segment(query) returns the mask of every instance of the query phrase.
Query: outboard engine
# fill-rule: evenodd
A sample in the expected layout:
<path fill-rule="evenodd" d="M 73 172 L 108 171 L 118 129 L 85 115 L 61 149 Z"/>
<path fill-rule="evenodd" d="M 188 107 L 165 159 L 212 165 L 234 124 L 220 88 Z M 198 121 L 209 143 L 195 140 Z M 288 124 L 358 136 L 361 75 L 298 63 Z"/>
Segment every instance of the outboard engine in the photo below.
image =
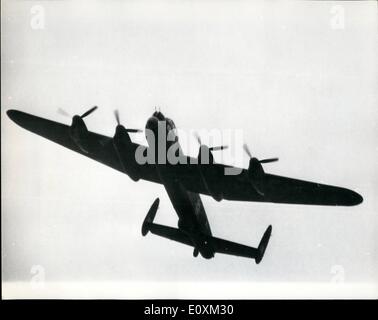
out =
<path fill-rule="evenodd" d="M 82 115 L 81 116 L 77 115 L 75 115 L 72 119 L 72 123 L 69 129 L 69 134 L 74 143 L 79 147 L 81 151 L 85 153 L 89 153 L 90 151 L 90 141 L 88 135 L 88 130 L 85 123 L 83 119 L 84 118 L 93 112 L 97 109 L 97 106 L 94 106 L 94 107 L 90 109 Z"/>
<path fill-rule="evenodd" d="M 251 158 L 249 162 L 248 173 L 248 178 L 250 182 L 254 188 L 259 194 L 263 196 L 265 192 L 264 191 L 264 181 L 265 173 L 263 168 L 260 162 L 257 158 Z"/>
<path fill-rule="evenodd" d="M 269 163 L 274 162 L 280 160 L 277 158 L 271 158 L 267 159 L 259 160 L 251 155 L 251 153 L 247 145 L 244 144 L 244 149 L 250 158 L 248 170 L 247 171 L 248 179 L 252 186 L 259 195 L 264 196 L 265 194 L 265 174 L 264 170 L 262 166 L 263 163 Z"/>

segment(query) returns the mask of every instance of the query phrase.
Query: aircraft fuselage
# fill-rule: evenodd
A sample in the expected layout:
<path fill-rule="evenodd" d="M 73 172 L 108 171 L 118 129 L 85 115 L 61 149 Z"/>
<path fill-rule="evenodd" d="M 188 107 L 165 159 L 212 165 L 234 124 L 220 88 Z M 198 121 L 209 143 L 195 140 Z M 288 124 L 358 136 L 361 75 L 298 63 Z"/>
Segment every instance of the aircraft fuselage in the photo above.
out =
<path fill-rule="evenodd" d="M 172 172 L 176 172 L 171 167 L 172 165 L 168 163 L 162 164 L 158 163 L 157 158 L 160 156 L 165 156 L 174 143 L 178 152 L 182 153 L 177 136 L 175 136 L 175 126 L 172 120 L 165 118 L 160 112 L 156 112 L 148 120 L 146 126 L 146 132 L 152 132 L 154 141 L 150 136 L 146 137 L 149 144 L 154 144 L 156 169 L 159 177 L 166 190 L 169 197 L 178 216 L 178 228 L 189 236 L 192 241 L 194 246 L 203 257 L 208 259 L 213 257 L 215 252 L 207 240 L 207 236 L 212 236 L 210 227 L 206 213 L 199 194 L 187 190 L 181 183 L 179 178 L 172 177 Z M 164 147 L 159 139 L 159 135 L 161 135 L 161 126 L 164 126 L 164 138 L 170 136 L 164 141 Z"/>

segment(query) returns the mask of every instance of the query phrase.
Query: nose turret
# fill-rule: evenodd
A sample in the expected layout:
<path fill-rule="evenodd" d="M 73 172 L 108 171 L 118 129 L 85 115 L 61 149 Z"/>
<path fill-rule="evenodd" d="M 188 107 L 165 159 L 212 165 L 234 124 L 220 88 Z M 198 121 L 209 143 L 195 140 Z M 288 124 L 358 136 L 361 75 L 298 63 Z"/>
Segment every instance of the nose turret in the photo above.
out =
<path fill-rule="evenodd" d="M 176 128 L 174 122 L 170 119 L 166 117 L 159 111 L 155 111 L 146 123 L 145 129 L 145 134 L 147 142 L 150 147 L 154 147 L 155 151 L 157 152 L 166 159 L 168 155 L 168 150 L 173 144 L 178 143 L 178 138 Z M 175 151 L 175 156 L 179 156 L 180 152 L 180 145 Z"/>
<path fill-rule="evenodd" d="M 155 117 L 160 121 L 161 121 L 165 120 L 165 116 L 159 111 L 155 111 L 153 115 L 153 117 Z"/>
<path fill-rule="evenodd" d="M 164 121 L 166 120 L 165 116 L 159 111 L 155 111 L 152 115 L 148 120 L 145 127 L 146 129 L 146 136 L 148 130 L 152 131 L 152 133 L 156 135 L 158 132 L 158 130 L 159 122 Z"/>

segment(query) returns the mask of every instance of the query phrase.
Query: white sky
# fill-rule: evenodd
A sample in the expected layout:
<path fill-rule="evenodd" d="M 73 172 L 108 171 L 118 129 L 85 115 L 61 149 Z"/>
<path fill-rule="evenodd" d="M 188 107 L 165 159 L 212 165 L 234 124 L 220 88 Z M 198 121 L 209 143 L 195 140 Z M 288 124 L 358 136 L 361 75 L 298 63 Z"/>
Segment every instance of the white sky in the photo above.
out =
<path fill-rule="evenodd" d="M 2 1 L 1 98 L 2 154 L 2 272 L 4 281 L 29 281 L 32 277 L 31 268 L 36 265 L 44 267 L 46 281 L 173 281 L 314 282 L 329 283 L 334 276 L 333 271 L 342 266 L 345 282 L 376 283 L 378 278 L 377 225 L 377 130 L 377 6 L 375 1 L 359 2 L 258 2 L 204 1 L 130 2 L 12 1 Z M 156 105 L 182 129 L 241 129 L 253 153 L 260 158 L 279 155 L 281 161 L 264 167 L 271 173 L 351 188 L 364 196 L 364 203 L 357 207 L 346 208 L 227 202 L 218 203 L 208 197 L 202 196 L 214 235 L 256 247 L 267 225 L 273 224 L 273 235 L 262 263 L 258 266 L 252 260 L 217 254 L 213 260 L 193 259 L 191 248 L 153 235 L 141 237 L 141 224 L 153 200 L 159 195 L 161 203 L 156 219 L 160 223 L 176 226 L 176 215 L 163 187 L 143 181 L 135 183 L 126 176 L 21 129 L 6 117 L 5 110 L 13 108 L 69 124 L 70 120 L 55 112 L 60 107 L 73 114 L 83 112 L 95 104 L 101 107 L 85 120 L 90 130 L 110 136 L 114 135 L 115 123 L 112 111 L 119 108 L 125 126 L 142 128 Z M 30 9 L 39 4 L 45 12 L 44 29 L 33 29 L 35 14 Z M 145 142 L 142 134 L 134 141 Z M 245 156 L 242 165 L 247 166 L 249 160 Z M 344 18 L 344 25 L 340 24 L 340 13 Z"/>

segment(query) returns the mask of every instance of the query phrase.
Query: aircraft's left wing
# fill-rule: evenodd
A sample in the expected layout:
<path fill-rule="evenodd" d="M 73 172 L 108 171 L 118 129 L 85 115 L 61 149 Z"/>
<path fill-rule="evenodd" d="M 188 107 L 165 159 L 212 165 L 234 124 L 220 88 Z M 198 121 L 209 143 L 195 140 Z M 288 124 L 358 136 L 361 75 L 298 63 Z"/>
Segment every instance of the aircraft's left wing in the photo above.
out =
<path fill-rule="evenodd" d="M 122 168 L 113 145 L 111 138 L 96 133 L 90 132 L 88 134 L 88 143 L 92 146 L 90 151 L 87 153 L 81 150 L 72 140 L 69 133 L 69 126 L 53 121 L 35 116 L 30 114 L 15 110 L 10 110 L 6 112 L 10 118 L 16 123 L 27 130 L 81 154 L 119 171 L 123 172 Z M 153 182 L 160 182 L 155 169 L 154 165 L 144 164 L 146 165 L 140 165 L 140 170 L 141 178 Z M 135 150 L 139 145 L 134 143 Z"/>
<path fill-rule="evenodd" d="M 261 179 L 259 187 L 263 194 L 259 193 L 253 185 L 248 177 L 248 171 L 245 169 L 240 169 L 240 173 L 236 175 L 224 175 L 226 166 L 222 164 L 214 164 L 217 173 L 212 173 L 213 169 L 212 166 L 203 166 L 202 170 L 204 171 L 207 178 L 207 189 L 203 184 L 199 183 L 200 179 L 194 174 L 185 176 L 184 174 L 179 174 L 182 178 L 183 183 L 188 190 L 204 194 L 211 195 L 211 190 L 214 193 L 220 192 L 224 200 L 239 201 L 247 201 L 312 205 L 337 206 L 351 206 L 359 204 L 363 201 L 362 196 L 356 192 L 345 188 L 281 176 L 265 173 Z M 194 166 L 190 169 L 194 173 L 197 171 Z M 206 170 L 210 170 L 210 174 L 206 174 Z M 188 171 L 188 168 L 185 169 L 181 171 Z"/>

